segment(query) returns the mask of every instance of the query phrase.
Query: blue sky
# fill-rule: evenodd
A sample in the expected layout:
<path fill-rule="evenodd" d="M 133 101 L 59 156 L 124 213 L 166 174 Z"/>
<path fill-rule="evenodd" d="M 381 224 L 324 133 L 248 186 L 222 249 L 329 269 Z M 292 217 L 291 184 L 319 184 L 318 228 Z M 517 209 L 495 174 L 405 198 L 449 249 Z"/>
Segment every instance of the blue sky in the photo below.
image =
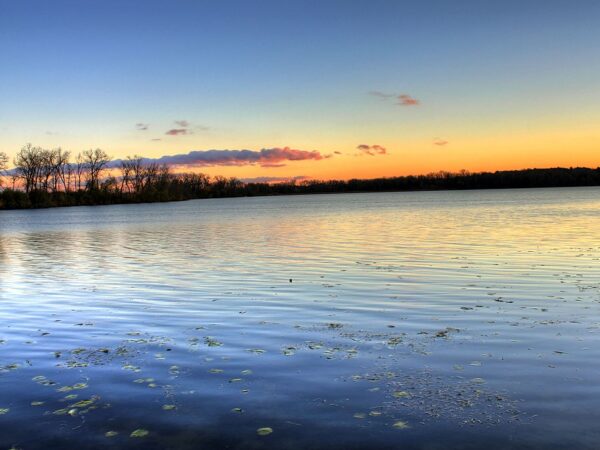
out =
<path fill-rule="evenodd" d="M 598 102 L 600 98 L 600 2 L 586 1 L 221 1 L 52 1 L 0 0 L 0 149 L 13 154 L 26 142 L 79 149 L 101 145 L 117 158 L 135 152 L 154 157 L 203 149 L 256 149 L 288 146 L 351 155 L 359 143 L 386 145 L 388 156 L 410 151 L 415 170 L 427 170 L 427 165 L 418 161 L 419 144 L 444 138 L 453 145 L 465 141 L 455 155 L 467 166 L 478 158 L 466 151 L 479 136 L 483 145 L 496 134 L 546 133 L 563 127 L 570 134 L 574 123 L 592 126 L 600 117 Z M 392 95 L 409 94 L 420 101 L 416 108 L 403 108 L 368 93 L 374 91 Z M 187 135 L 164 135 L 182 119 L 190 123 Z M 354 162 L 333 159 L 313 164 L 328 165 L 334 175 L 336 165 L 347 168 Z M 147 131 L 136 130 L 135 123 L 149 124 Z M 506 151 L 514 153 L 516 144 L 511 140 Z M 497 154 L 497 161 L 504 161 L 506 154 Z"/>

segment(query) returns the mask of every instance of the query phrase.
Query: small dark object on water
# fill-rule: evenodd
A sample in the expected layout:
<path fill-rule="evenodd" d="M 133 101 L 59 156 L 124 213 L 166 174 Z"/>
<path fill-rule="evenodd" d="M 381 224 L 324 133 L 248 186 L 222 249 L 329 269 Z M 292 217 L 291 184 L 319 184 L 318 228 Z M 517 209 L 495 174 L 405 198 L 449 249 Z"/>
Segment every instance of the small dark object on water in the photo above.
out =
<path fill-rule="evenodd" d="M 289 279 L 289 282 L 292 283 L 292 279 Z"/>

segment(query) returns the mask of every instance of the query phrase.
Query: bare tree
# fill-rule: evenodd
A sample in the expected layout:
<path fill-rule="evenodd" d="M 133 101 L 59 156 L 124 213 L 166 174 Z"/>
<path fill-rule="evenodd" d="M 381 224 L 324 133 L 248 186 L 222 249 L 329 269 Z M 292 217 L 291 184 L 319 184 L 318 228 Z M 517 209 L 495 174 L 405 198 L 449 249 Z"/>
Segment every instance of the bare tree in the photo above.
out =
<path fill-rule="evenodd" d="M 60 182 L 62 184 L 62 188 L 65 192 L 69 192 L 70 188 L 70 176 L 71 166 L 69 162 L 70 158 L 70 151 L 63 151 L 60 147 L 52 151 L 53 153 L 54 190 L 56 191 Z"/>
<path fill-rule="evenodd" d="M 7 169 L 8 165 L 9 158 L 8 157 L 4 152 L 0 152 L 0 171 L 3 171 Z"/>
<path fill-rule="evenodd" d="M 32 191 L 40 188 L 40 182 L 42 178 L 43 150 L 39 147 L 33 147 L 29 142 L 18 152 L 14 160 L 14 164 L 16 168 L 16 173 L 24 182 L 25 191 L 28 193 Z"/>
<path fill-rule="evenodd" d="M 122 187 L 124 183 L 127 190 L 137 193 L 142 190 L 144 181 L 144 169 L 143 158 L 135 154 L 133 157 L 129 156 L 124 160 L 121 161 L 122 180 Z"/>
<path fill-rule="evenodd" d="M 79 191 L 82 189 L 82 182 L 85 171 L 85 166 L 84 157 L 79 152 L 76 158 L 76 162 L 74 167 L 75 175 L 76 190 Z"/>
<path fill-rule="evenodd" d="M 2 184 L 4 173 L 8 167 L 8 163 L 9 159 L 7 155 L 3 152 L 0 152 L 0 187 Z"/>
<path fill-rule="evenodd" d="M 83 158 L 88 177 L 88 181 L 87 185 L 89 190 L 99 190 L 99 181 L 102 173 L 111 159 L 106 152 L 98 148 L 94 150 L 88 150 L 83 152 Z"/>

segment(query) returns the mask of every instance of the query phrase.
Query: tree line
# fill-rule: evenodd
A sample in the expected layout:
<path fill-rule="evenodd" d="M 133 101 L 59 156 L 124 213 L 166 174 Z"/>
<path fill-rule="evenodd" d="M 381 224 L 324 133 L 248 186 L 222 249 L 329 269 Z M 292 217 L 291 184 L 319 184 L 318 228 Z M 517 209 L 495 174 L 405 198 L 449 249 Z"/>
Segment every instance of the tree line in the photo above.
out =
<path fill-rule="evenodd" d="M 60 148 L 49 150 L 27 144 L 18 152 L 13 161 L 14 168 L 8 171 L 9 157 L 0 151 L 0 172 L 4 174 L 4 186 L 0 193 L 0 209 L 36 208 L 41 207 L 172 201 L 221 197 L 357 192 L 408 191 L 417 190 L 524 188 L 539 187 L 600 186 L 600 168 L 558 168 L 487 172 L 438 172 L 425 175 L 405 176 L 370 179 L 293 181 L 273 184 L 265 183 L 246 183 L 236 178 L 213 177 L 200 173 L 174 173 L 170 167 L 147 160 L 137 155 L 114 161 L 102 149 L 92 149 L 79 153 L 73 159 L 71 153 Z"/>

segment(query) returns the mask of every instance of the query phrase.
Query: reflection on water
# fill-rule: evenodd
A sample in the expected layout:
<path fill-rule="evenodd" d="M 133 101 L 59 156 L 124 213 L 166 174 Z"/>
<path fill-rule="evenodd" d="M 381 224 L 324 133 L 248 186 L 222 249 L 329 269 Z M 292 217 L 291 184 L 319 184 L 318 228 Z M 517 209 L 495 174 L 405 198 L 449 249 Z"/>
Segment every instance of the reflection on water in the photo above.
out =
<path fill-rule="evenodd" d="M 163 204 L 0 212 L 0 448 L 98 447 L 287 449 L 304 448 L 482 448 L 600 448 L 600 386 L 597 381 L 600 365 L 600 188 L 338 195 L 208 200 Z"/>

